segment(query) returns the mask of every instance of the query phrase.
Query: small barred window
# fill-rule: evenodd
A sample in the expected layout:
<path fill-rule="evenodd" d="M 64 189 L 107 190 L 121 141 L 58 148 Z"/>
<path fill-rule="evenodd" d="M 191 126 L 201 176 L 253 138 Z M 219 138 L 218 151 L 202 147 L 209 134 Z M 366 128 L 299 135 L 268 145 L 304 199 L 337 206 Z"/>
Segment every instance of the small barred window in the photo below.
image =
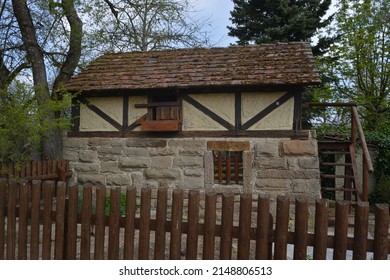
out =
<path fill-rule="evenodd" d="M 243 183 L 243 151 L 213 151 L 214 174 L 215 184 L 229 185 L 233 184 L 237 184 L 242 185 Z"/>

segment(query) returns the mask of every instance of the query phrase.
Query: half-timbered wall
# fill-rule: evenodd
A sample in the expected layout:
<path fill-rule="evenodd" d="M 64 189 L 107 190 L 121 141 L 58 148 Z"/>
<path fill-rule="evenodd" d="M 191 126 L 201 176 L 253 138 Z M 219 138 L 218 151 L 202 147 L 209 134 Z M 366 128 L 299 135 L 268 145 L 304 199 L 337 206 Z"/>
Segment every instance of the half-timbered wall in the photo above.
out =
<path fill-rule="evenodd" d="M 178 104 L 180 112 L 180 131 L 184 132 L 203 131 L 227 131 L 231 132 L 273 130 L 293 130 L 294 120 L 297 116 L 296 95 L 298 94 L 286 91 L 278 92 L 251 92 L 192 94 L 178 94 Z M 81 116 L 74 127 L 74 132 L 118 132 L 122 133 L 140 131 L 140 121 L 148 112 L 148 95 L 123 95 L 110 97 L 84 97 L 80 98 L 78 110 L 73 114 Z"/>

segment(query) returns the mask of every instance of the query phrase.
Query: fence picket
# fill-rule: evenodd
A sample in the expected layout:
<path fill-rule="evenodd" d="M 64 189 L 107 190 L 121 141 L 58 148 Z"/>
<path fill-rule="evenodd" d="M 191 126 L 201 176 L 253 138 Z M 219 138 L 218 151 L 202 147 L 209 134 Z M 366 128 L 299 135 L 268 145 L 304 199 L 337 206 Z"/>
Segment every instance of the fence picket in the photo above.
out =
<path fill-rule="evenodd" d="M 222 211 L 221 230 L 220 253 L 220 260 L 230 260 L 232 256 L 232 245 L 233 237 L 232 239 L 233 226 L 234 204 L 234 194 L 231 193 L 227 194 L 223 194 L 222 199 Z"/>
<path fill-rule="evenodd" d="M 0 178 L 0 260 L 4 260 L 5 258 L 4 250 L 5 248 L 5 220 L 6 214 L 5 216 L 6 198 L 6 192 L 7 184 L 5 179 Z"/>
<path fill-rule="evenodd" d="M 33 181 L 32 186 L 31 195 L 32 199 L 31 206 L 31 229 L 30 259 L 35 260 L 39 259 L 40 251 L 40 207 L 42 187 L 41 181 Z"/>
<path fill-rule="evenodd" d="M 19 205 L 19 217 L 18 240 L 18 259 L 21 260 L 26 260 L 27 258 L 27 234 L 28 212 L 28 195 L 29 187 L 30 187 L 26 181 L 24 181 L 19 186 L 20 190 Z"/>
<path fill-rule="evenodd" d="M 151 188 L 142 188 L 141 191 L 141 202 L 140 215 L 139 238 L 139 243 L 138 260 L 149 260 L 150 238 L 150 220 L 151 198 Z"/>
<path fill-rule="evenodd" d="M 353 260 L 366 260 L 367 243 L 368 231 L 368 226 L 369 206 L 368 202 L 358 202 L 355 208 L 355 218 L 354 233 L 353 256 Z"/>
<path fill-rule="evenodd" d="M 171 220 L 170 239 L 170 260 L 176 260 L 181 258 L 181 242 L 182 230 L 183 208 L 183 190 L 177 189 L 173 191 Z"/>
<path fill-rule="evenodd" d="M 14 260 L 16 252 L 15 253 L 16 241 L 16 209 L 17 201 L 18 185 L 17 185 L 15 180 L 11 180 L 9 181 L 8 190 L 8 200 L 7 223 L 7 251 L 6 258 L 9 260 Z"/>
<path fill-rule="evenodd" d="M 125 226 L 124 249 L 124 259 L 129 260 L 135 259 L 134 258 L 134 251 L 135 229 L 135 225 L 136 203 L 136 189 L 137 188 L 133 187 L 126 190 L 126 207 Z"/>
<path fill-rule="evenodd" d="M 59 260 L 63 259 L 64 255 L 64 248 L 65 220 L 65 210 L 66 202 L 65 204 L 66 192 L 66 186 L 65 182 L 58 182 L 56 189 L 57 194 L 56 195 L 56 208 L 55 237 L 55 252 L 54 252 L 56 261 L 57 260 Z"/>
<path fill-rule="evenodd" d="M 334 245 L 333 260 L 341 260 L 346 259 L 347 244 L 348 230 L 348 226 L 349 222 L 348 220 L 349 208 L 350 206 L 348 201 L 336 201 L 336 213 L 335 230 Z"/>
<path fill-rule="evenodd" d="M 287 256 L 287 237 L 288 233 L 289 213 L 289 205 L 290 199 L 287 197 L 277 197 L 277 202 L 275 236 L 275 245 L 274 260 L 285 260 Z"/>
<path fill-rule="evenodd" d="M 386 260 L 389 252 L 388 232 L 389 224 L 389 205 L 385 204 L 377 204 L 375 212 L 375 220 L 374 243 L 374 260 Z"/>
<path fill-rule="evenodd" d="M 88 183 L 83 188 L 82 208 L 81 213 L 81 234 L 80 255 L 80 259 L 85 260 L 90 260 L 91 256 L 90 257 L 91 243 L 91 222 L 92 208 L 91 210 L 92 202 L 92 185 Z"/>
<path fill-rule="evenodd" d="M 155 235 L 154 256 L 154 260 L 162 260 L 165 258 L 166 236 L 165 225 L 166 221 L 167 209 L 167 197 L 168 195 L 167 188 L 160 186 L 158 190 L 157 199 L 156 225 Z"/>
<path fill-rule="evenodd" d="M 252 194 L 246 194 L 248 193 L 240 195 L 240 204 L 239 225 L 238 248 L 237 259 L 242 260 L 249 259 L 250 249 L 250 232 L 251 226 L 252 204 Z"/>
<path fill-rule="evenodd" d="M 106 187 L 103 185 L 99 185 L 96 190 L 96 212 L 95 235 L 95 257 L 94 255 L 95 260 L 100 260 L 104 259 L 104 255 L 105 231 L 105 219 L 106 213 L 105 209 L 106 205 L 105 206 L 106 196 Z"/>
<path fill-rule="evenodd" d="M 78 209 L 79 193 L 79 189 L 77 183 L 71 185 L 69 192 L 68 206 L 67 229 L 67 236 L 66 241 L 67 239 L 66 250 L 66 258 L 69 260 L 75 260 L 77 253 L 77 217 Z"/>
<path fill-rule="evenodd" d="M 214 260 L 215 244 L 216 219 L 216 197 L 217 199 L 216 193 L 210 192 L 206 192 L 205 201 L 205 215 L 203 239 L 203 259 L 208 260 Z"/>
<path fill-rule="evenodd" d="M 43 203 L 44 207 L 43 212 L 43 225 L 42 248 L 42 259 L 47 260 L 51 259 L 51 246 L 52 224 L 52 218 L 51 218 L 53 203 L 53 195 L 55 186 L 53 181 L 44 181 L 43 184 Z"/>
<path fill-rule="evenodd" d="M 198 191 L 191 190 L 188 194 L 188 222 L 187 231 L 186 254 L 186 259 L 193 260 L 197 259 L 198 236 L 199 211 L 199 206 L 200 196 Z"/>
<path fill-rule="evenodd" d="M 119 237 L 120 227 L 119 223 L 120 217 L 121 197 L 121 193 L 120 188 L 113 188 L 110 192 L 110 201 L 109 228 L 108 253 L 108 260 L 115 260 L 119 259 Z"/>
<path fill-rule="evenodd" d="M 318 260 L 322 260 L 326 259 L 328 228 L 328 200 L 324 199 L 316 200 L 315 217 L 314 242 L 313 255 L 313 259 Z"/>
<path fill-rule="evenodd" d="M 294 249 L 294 260 L 305 260 L 307 257 L 307 253 L 308 231 L 308 200 L 305 198 L 296 198 L 295 203 L 295 216 Z"/>
<path fill-rule="evenodd" d="M 260 194 L 258 197 L 257 220 L 256 243 L 256 260 L 265 260 L 269 258 L 268 252 L 269 240 L 269 231 L 273 229 L 270 226 L 270 199 L 269 195 L 264 194 Z"/>

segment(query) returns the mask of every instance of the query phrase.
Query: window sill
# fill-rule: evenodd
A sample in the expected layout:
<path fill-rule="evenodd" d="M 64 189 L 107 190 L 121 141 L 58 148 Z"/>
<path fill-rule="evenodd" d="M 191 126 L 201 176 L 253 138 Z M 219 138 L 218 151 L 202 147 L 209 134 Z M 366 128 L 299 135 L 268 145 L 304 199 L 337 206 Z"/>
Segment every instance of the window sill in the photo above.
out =
<path fill-rule="evenodd" d="M 160 131 L 165 132 L 169 131 L 173 132 L 176 131 L 180 131 L 180 122 L 176 120 L 162 120 L 156 121 L 158 120 L 154 121 L 145 121 L 141 122 L 141 130 L 144 131 Z"/>

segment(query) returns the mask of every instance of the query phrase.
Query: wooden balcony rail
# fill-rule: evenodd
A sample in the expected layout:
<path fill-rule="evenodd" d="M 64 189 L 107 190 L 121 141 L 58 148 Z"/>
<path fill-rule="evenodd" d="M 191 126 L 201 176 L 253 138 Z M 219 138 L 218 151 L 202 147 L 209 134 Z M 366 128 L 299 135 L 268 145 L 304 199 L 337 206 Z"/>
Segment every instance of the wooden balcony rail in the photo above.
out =
<path fill-rule="evenodd" d="M 350 148 L 354 154 L 357 143 L 357 132 L 360 140 L 360 145 L 362 149 L 363 153 L 363 158 L 362 162 L 363 168 L 363 172 L 362 176 L 363 181 L 361 184 L 359 178 L 355 182 L 359 200 L 368 201 L 368 172 L 373 172 L 374 170 L 371 158 L 368 149 L 362 126 L 360 120 L 357 109 L 357 104 L 350 102 L 345 103 L 341 102 L 331 103 L 324 103 L 310 102 L 302 104 L 304 108 L 311 107 L 351 107 L 351 134 L 350 136 L 352 144 Z M 356 162 L 353 158 L 353 167 L 354 173 L 357 173 L 358 168 L 357 167 Z"/>

